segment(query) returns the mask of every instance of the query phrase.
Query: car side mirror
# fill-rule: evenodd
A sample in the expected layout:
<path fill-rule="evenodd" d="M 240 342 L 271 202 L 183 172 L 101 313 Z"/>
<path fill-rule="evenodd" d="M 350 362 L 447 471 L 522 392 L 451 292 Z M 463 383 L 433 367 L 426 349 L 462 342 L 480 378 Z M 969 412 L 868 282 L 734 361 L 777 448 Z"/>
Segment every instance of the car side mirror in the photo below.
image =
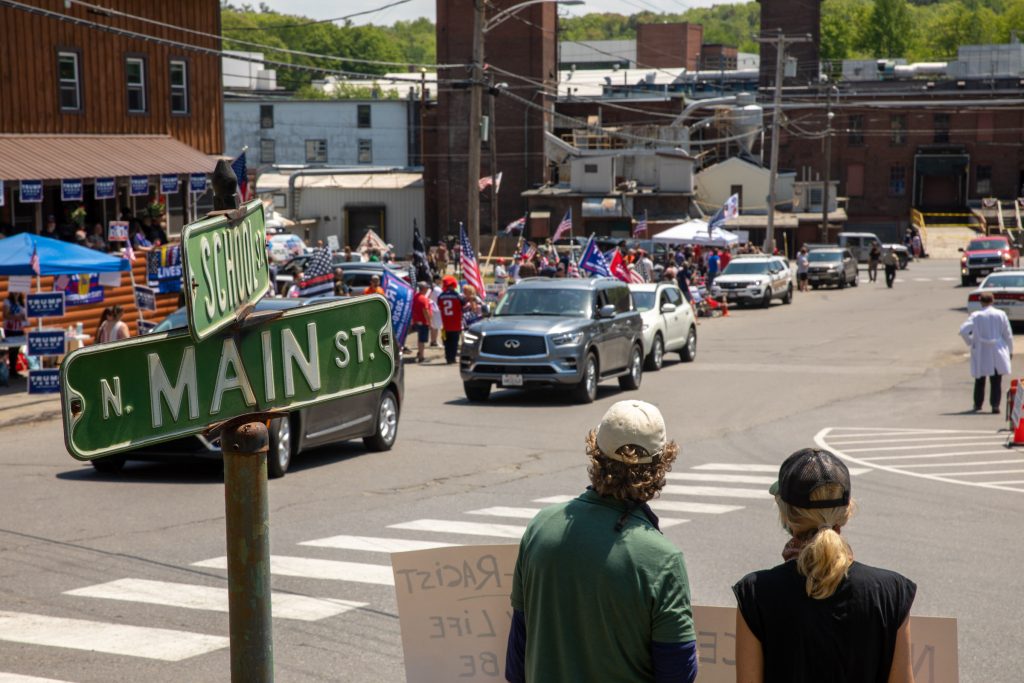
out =
<path fill-rule="evenodd" d="M 668 302 L 661 305 L 661 313 L 665 314 L 674 312 L 678 309 L 675 304 Z"/>
<path fill-rule="evenodd" d="M 600 307 L 598 313 L 598 317 L 604 319 L 610 318 L 614 318 L 616 314 L 616 307 L 611 304 L 607 304 Z"/>

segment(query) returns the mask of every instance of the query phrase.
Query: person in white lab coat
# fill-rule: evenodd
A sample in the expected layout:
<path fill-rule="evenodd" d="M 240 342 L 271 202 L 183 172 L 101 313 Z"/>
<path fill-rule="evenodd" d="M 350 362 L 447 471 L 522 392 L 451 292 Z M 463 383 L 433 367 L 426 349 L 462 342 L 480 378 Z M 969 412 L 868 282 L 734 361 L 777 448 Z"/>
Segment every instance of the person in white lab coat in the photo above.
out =
<path fill-rule="evenodd" d="M 971 375 L 975 378 L 974 395 L 974 411 L 982 410 L 986 377 L 990 378 L 990 392 L 989 399 L 992 413 L 998 413 L 1001 396 L 1002 375 L 1010 374 L 1013 345 L 1013 335 L 1010 323 L 1005 313 L 993 306 L 995 296 L 990 292 L 983 292 L 980 296 L 981 310 L 971 313 L 967 320 L 960 326 L 960 334 L 971 349 Z"/>

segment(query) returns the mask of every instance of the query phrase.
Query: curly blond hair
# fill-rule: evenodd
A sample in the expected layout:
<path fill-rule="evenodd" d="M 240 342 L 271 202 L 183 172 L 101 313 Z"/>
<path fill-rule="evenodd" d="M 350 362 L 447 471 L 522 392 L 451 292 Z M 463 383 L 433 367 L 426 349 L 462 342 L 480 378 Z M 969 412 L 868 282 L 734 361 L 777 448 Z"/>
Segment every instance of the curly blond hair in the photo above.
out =
<path fill-rule="evenodd" d="M 641 454 L 632 446 L 624 446 L 617 451 L 616 455 L 625 458 L 625 462 L 609 458 L 601 452 L 596 442 L 596 430 L 591 430 L 585 440 L 586 452 L 589 457 L 588 473 L 593 487 L 598 494 L 624 501 L 648 502 L 657 496 L 666 483 L 666 473 L 670 471 L 678 453 L 678 445 L 673 441 L 668 442 L 660 455 L 656 455 L 651 463 L 641 464 L 637 462 Z"/>

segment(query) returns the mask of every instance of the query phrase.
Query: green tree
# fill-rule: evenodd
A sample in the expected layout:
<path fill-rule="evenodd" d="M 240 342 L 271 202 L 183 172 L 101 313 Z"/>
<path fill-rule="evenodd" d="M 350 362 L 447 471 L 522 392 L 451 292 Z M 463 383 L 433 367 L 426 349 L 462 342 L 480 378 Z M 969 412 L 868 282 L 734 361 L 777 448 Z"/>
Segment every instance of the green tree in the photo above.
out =
<path fill-rule="evenodd" d="M 906 0 L 875 0 L 866 22 L 862 24 L 859 36 L 859 46 L 874 57 L 904 57 L 913 43 L 913 25 L 910 11 Z"/>
<path fill-rule="evenodd" d="M 820 56 L 824 60 L 838 61 L 857 57 L 855 51 L 857 44 L 857 29 L 866 23 L 871 10 L 870 0 L 825 0 L 822 5 Z"/>

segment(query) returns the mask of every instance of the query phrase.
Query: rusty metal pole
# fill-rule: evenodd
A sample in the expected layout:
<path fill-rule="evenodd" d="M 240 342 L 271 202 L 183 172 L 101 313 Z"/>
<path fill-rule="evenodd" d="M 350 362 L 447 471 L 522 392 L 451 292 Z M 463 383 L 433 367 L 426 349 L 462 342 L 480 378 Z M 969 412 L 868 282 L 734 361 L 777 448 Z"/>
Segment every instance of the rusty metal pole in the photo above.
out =
<path fill-rule="evenodd" d="M 268 430 L 264 422 L 250 421 L 252 416 L 244 416 L 226 424 L 220 435 L 224 462 L 227 560 L 229 603 L 231 683 L 272 683 L 274 679 L 272 630 L 267 468 Z"/>

